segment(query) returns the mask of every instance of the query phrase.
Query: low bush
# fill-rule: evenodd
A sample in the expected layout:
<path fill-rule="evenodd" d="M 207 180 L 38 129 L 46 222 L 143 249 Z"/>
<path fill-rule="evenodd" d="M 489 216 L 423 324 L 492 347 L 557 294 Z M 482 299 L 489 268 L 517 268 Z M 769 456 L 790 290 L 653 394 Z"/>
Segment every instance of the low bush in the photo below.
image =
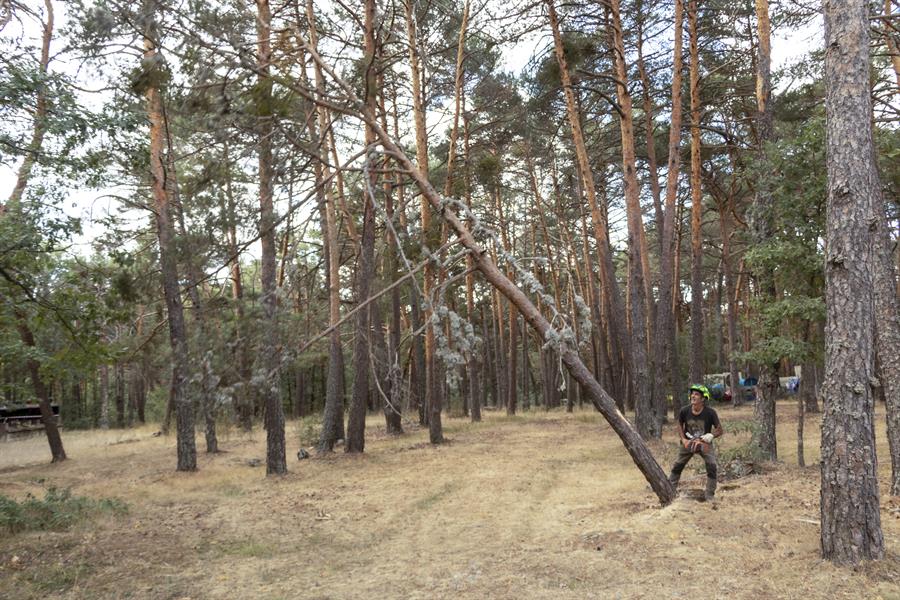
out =
<path fill-rule="evenodd" d="M 44 499 L 39 499 L 29 493 L 23 501 L 18 502 L 0 494 L 0 530 L 5 530 L 11 533 L 34 530 L 59 530 L 68 528 L 101 513 L 124 514 L 127 510 L 127 505 L 120 500 L 112 499 L 95 499 L 72 495 L 70 490 L 51 487 L 46 490 Z"/>

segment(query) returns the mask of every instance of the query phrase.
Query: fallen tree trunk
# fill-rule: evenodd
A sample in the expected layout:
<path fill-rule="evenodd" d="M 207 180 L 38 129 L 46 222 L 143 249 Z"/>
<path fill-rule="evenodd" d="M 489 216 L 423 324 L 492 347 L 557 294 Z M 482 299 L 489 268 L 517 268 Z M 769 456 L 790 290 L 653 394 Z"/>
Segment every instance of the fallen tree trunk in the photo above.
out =
<path fill-rule="evenodd" d="M 617 408 L 613 399 L 599 384 L 584 364 L 575 348 L 564 340 L 557 331 L 524 292 L 505 275 L 490 258 L 490 254 L 477 242 L 472 233 L 433 187 L 427 178 L 412 162 L 381 126 L 375 114 L 358 98 L 346 82 L 341 79 L 321 58 L 316 51 L 303 41 L 305 49 L 342 90 L 355 109 L 354 116 L 361 118 L 374 133 L 386 151 L 390 154 L 415 182 L 424 198 L 438 211 L 456 233 L 463 246 L 471 252 L 477 268 L 492 286 L 507 298 L 546 342 L 560 341 L 558 348 L 563 362 L 574 379 L 583 387 L 592 403 L 604 417 L 622 441 L 637 467 L 642 472 L 663 505 L 670 503 L 674 499 L 675 490 L 643 440 L 631 424 Z"/>

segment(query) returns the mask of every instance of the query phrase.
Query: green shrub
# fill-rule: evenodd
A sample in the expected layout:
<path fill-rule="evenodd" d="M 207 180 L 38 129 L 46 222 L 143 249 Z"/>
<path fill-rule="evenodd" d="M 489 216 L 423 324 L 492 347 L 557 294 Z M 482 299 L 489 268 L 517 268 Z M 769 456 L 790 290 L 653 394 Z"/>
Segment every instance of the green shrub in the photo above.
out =
<path fill-rule="evenodd" d="M 0 494 L 0 530 L 6 530 L 12 533 L 31 530 L 59 530 L 68 528 L 99 513 L 124 514 L 127 510 L 127 504 L 115 499 L 95 499 L 71 495 L 71 490 L 49 487 L 42 501 L 29 493 L 21 503 Z"/>
<path fill-rule="evenodd" d="M 727 421 L 723 428 L 725 432 L 734 434 L 739 433 L 749 433 L 752 435 L 758 428 L 758 423 L 752 420 L 735 420 L 733 421 Z"/>
<path fill-rule="evenodd" d="M 740 461 L 748 463 L 754 463 L 763 462 L 765 458 L 760 450 L 759 446 L 751 442 L 747 443 L 723 450 L 719 452 L 718 461 L 723 464 L 729 463 L 735 461 Z"/>
<path fill-rule="evenodd" d="M 315 413 L 317 414 L 301 418 L 297 426 L 298 438 L 299 444 L 301 448 L 317 446 L 321 437 L 322 423 L 322 413 Z"/>

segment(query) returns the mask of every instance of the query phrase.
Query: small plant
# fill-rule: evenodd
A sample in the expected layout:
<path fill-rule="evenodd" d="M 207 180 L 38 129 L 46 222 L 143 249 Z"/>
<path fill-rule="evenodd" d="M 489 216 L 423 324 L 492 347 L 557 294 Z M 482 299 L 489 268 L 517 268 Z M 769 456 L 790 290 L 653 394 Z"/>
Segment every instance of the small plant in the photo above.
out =
<path fill-rule="evenodd" d="M 299 444 L 301 448 L 316 446 L 319 442 L 321 436 L 322 424 L 322 415 L 318 413 L 301 419 L 297 427 Z"/>
<path fill-rule="evenodd" d="M 725 424 L 724 428 L 726 432 L 735 434 L 740 433 L 747 433 L 754 434 L 758 429 L 759 425 L 755 421 L 749 420 L 737 420 L 735 421 L 729 421 Z"/>
<path fill-rule="evenodd" d="M 79 580 L 83 580 L 89 576 L 93 571 L 92 567 L 85 563 L 79 563 L 70 565 L 50 565 L 33 574 L 31 580 L 37 589 L 45 593 L 63 592 L 74 586 Z"/>
<path fill-rule="evenodd" d="M 71 495 L 71 490 L 49 487 L 42 501 L 29 493 L 21 503 L 0 494 L 0 529 L 13 533 L 32 530 L 56 530 L 65 529 L 98 513 L 122 514 L 127 512 L 127 504 L 115 499 L 95 499 Z"/>
<path fill-rule="evenodd" d="M 749 442 L 741 445 L 723 450 L 719 454 L 719 462 L 723 464 L 729 463 L 735 461 L 741 461 L 749 463 L 761 462 L 764 458 L 759 448 L 759 446 L 751 442 Z"/>

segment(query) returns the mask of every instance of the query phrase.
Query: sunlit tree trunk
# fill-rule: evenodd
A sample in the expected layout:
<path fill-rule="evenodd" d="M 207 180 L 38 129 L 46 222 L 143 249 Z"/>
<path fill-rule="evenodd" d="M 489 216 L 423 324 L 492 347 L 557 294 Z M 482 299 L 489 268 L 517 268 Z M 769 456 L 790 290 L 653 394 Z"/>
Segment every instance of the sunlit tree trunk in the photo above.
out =
<path fill-rule="evenodd" d="M 690 0 L 688 5 L 690 38 L 690 97 L 691 119 L 691 244 L 691 345 L 690 378 L 693 383 L 702 383 L 704 370 L 703 318 L 702 301 L 703 290 L 702 271 L 702 210 L 700 114 L 699 83 L 699 68 L 697 0 Z"/>
<path fill-rule="evenodd" d="M 156 220 L 163 288 L 166 304 L 172 353 L 172 373 L 171 396 L 176 416 L 177 444 L 177 471 L 196 471 L 196 453 L 193 405 L 185 393 L 185 377 L 188 360 L 187 338 L 179 282 L 175 243 L 175 232 L 169 195 L 167 190 L 164 152 L 165 128 L 162 97 L 158 82 L 162 75 L 150 76 L 151 83 L 144 92 L 147 103 L 147 111 L 150 124 L 150 180 Z M 145 7 L 148 16 L 144 40 L 144 64 L 157 65 L 157 30 L 154 15 L 156 11 L 156 0 L 149 0 Z"/>
<path fill-rule="evenodd" d="M 647 252 L 640 203 L 640 190 L 637 178 L 633 128 L 633 115 L 632 100 L 627 86 L 628 76 L 625 59 L 621 17 L 619 11 L 619 0 L 611 0 L 609 4 L 611 12 L 615 63 L 617 97 L 620 109 L 619 120 L 620 126 L 628 235 L 629 263 L 629 287 L 632 296 L 630 313 L 632 324 L 632 359 L 630 375 L 635 391 L 636 428 L 644 438 L 655 438 L 661 436 L 660 420 L 651 401 L 651 373 L 648 356 L 648 305 L 649 295 L 647 285 L 649 268 L 642 267 Z"/>
<path fill-rule="evenodd" d="M 683 0 L 675 0 L 672 86 L 671 90 L 672 104 L 670 122 L 665 208 L 660 224 L 660 274 L 659 299 L 656 311 L 656 329 L 654 339 L 654 366 L 655 386 L 654 395 L 657 414 L 665 419 L 667 407 L 667 395 L 671 394 L 674 404 L 678 404 L 679 379 L 674 317 L 672 300 L 674 271 L 679 249 L 675 247 L 675 223 L 678 183 L 680 168 L 680 147 L 682 118 L 683 52 Z M 651 179 L 656 180 L 655 175 L 651 174 Z M 648 135 L 648 145 L 651 139 Z"/>
<path fill-rule="evenodd" d="M 405 0 L 405 10 L 412 90 L 416 145 L 416 160 L 417 166 L 427 178 L 429 171 L 425 106 L 421 87 L 422 79 L 420 64 L 419 39 L 416 24 L 414 0 Z M 441 382 L 435 381 L 435 338 L 430 303 L 424 312 L 425 332 L 425 404 L 429 429 L 429 437 L 432 444 L 443 443 L 441 419 L 441 400 L 438 388 Z M 423 243 L 433 250 L 440 238 L 440 227 L 432 225 L 431 208 L 423 196 L 420 208 Z M 430 299 L 434 282 L 434 267 L 429 263 L 424 269 L 423 294 Z"/>

